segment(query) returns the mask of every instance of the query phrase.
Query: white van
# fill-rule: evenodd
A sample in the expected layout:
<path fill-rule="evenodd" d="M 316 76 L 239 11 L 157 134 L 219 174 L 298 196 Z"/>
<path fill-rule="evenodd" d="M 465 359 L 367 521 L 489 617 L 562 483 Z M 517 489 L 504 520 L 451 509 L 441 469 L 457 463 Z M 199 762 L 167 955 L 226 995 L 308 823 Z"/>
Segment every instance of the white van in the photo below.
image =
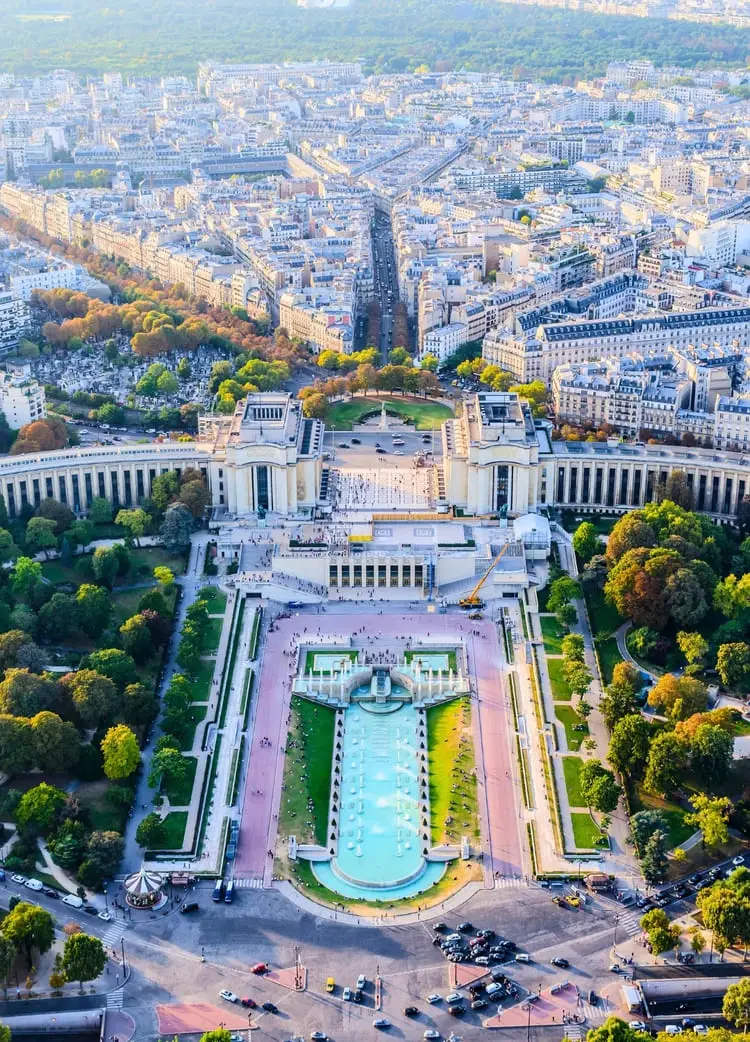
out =
<path fill-rule="evenodd" d="M 43 890 L 43 883 L 39 880 L 35 878 L 29 878 L 23 885 L 29 889 L 37 892 Z"/>
<path fill-rule="evenodd" d="M 61 899 L 63 903 L 73 908 L 80 909 L 83 905 L 83 900 L 76 895 L 66 894 Z"/>

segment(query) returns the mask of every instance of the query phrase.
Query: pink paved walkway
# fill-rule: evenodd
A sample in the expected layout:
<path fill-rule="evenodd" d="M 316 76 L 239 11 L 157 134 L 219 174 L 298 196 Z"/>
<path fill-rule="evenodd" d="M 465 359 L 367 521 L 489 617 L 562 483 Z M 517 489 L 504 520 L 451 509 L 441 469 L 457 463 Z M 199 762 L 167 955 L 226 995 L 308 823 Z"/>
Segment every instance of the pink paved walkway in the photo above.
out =
<path fill-rule="evenodd" d="M 263 879 L 270 885 L 273 861 L 267 852 L 275 850 L 276 817 L 280 803 L 284 756 L 278 753 L 285 743 L 287 718 L 289 713 L 291 669 L 296 661 L 295 645 L 320 636 L 339 637 L 363 626 L 365 634 L 375 641 L 381 639 L 394 643 L 440 637 L 454 641 L 462 635 L 467 648 L 470 668 L 476 681 L 478 713 L 476 725 L 479 742 L 477 753 L 480 783 L 479 798 L 483 820 L 486 870 L 510 876 L 523 874 L 517 800 L 513 783 L 510 709 L 501 682 L 501 659 L 495 626 L 488 622 L 475 622 L 458 615 L 408 615 L 359 612 L 353 607 L 351 615 L 299 616 L 278 622 L 268 636 L 258 690 L 255 722 L 249 760 L 235 877 Z M 260 744 L 265 736 L 271 744 Z"/>
<path fill-rule="evenodd" d="M 226 1005 L 219 1008 L 208 1003 L 189 1003 L 191 1004 L 157 1005 L 156 1012 L 160 1034 L 171 1036 L 187 1033 L 197 1033 L 216 1029 L 220 1024 L 230 1031 L 235 1030 L 248 1029 L 248 1015 Z"/>
<path fill-rule="evenodd" d="M 537 1000 L 530 1004 L 523 1002 L 515 1005 L 484 1021 L 484 1028 L 526 1028 L 529 1023 L 533 1027 L 544 1027 L 564 1024 L 564 1014 L 571 1017 L 579 1016 L 584 1023 L 578 989 L 571 984 L 553 996 L 550 989 L 542 990 Z"/>

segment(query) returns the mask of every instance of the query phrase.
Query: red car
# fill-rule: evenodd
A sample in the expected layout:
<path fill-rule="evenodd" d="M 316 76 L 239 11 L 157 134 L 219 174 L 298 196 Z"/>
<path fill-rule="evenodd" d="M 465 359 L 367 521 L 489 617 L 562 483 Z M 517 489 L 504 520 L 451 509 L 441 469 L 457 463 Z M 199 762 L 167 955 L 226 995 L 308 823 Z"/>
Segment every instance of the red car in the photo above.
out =
<path fill-rule="evenodd" d="M 257 1008 L 257 1003 L 252 998 L 248 997 L 244 997 L 239 1001 L 243 1007 L 252 1009 Z"/>
<path fill-rule="evenodd" d="M 258 975 L 263 974 L 267 971 L 268 967 L 266 963 L 258 963 L 251 967 L 251 972 Z"/>

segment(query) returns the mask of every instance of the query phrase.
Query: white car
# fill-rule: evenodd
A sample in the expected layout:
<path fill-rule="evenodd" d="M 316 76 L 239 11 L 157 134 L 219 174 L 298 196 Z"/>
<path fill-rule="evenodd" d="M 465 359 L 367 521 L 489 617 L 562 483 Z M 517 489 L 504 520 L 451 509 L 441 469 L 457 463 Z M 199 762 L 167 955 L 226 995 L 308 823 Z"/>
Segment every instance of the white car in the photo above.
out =
<path fill-rule="evenodd" d="M 27 879 L 23 875 L 15 874 L 11 875 L 11 879 L 14 883 L 21 884 L 25 884 Z"/>
<path fill-rule="evenodd" d="M 393 455 L 398 456 L 403 456 L 404 452 L 400 449 L 396 449 L 393 454 Z"/>
<path fill-rule="evenodd" d="M 733 858 L 732 863 L 735 866 L 739 866 L 745 864 L 745 859 L 743 855 L 739 855 Z"/>
<path fill-rule="evenodd" d="M 708 1034 L 708 1029 L 706 1025 L 702 1024 L 697 1024 L 693 1026 L 693 1033 L 700 1035 Z"/>
<path fill-rule="evenodd" d="M 630 1022 L 629 1026 L 632 1030 L 639 1031 L 647 1031 L 648 1029 L 646 1023 L 637 1019 L 636 1021 Z"/>
<path fill-rule="evenodd" d="M 23 885 L 29 889 L 38 892 L 42 890 L 44 884 L 39 880 L 35 878 L 28 878 Z"/>
<path fill-rule="evenodd" d="M 442 1001 L 442 996 L 438 994 L 434 993 L 427 996 L 427 1000 L 429 1004 L 434 1004 L 438 1003 Z"/>
<path fill-rule="evenodd" d="M 102 911 L 98 913 L 98 918 L 103 921 L 108 922 L 112 920 L 112 915 L 107 911 Z"/>
<path fill-rule="evenodd" d="M 373 1027 L 380 1029 L 387 1029 L 391 1027 L 391 1022 L 387 1018 L 383 1017 L 378 1017 L 373 1020 Z"/>
<path fill-rule="evenodd" d="M 440 1040 L 440 1033 L 435 1029 L 430 1028 L 425 1031 L 422 1036 L 424 1040 Z"/>
<path fill-rule="evenodd" d="M 224 999 L 226 1001 L 235 1004 L 239 1002 L 239 998 L 236 994 L 231 991 L 226 989 L 222 989 L 219 994 L 220 998 Z"/>
<path fill-rule="evenodd" d="M 681 1026 L 673 1024 L 667 1024 L 664 1030 L 665 1034 L 671 1036 L 681 1035 L 684 1032 Z"/>
<path fill-rule="evenodd" d="M 464 1001 L 463 1000 L 463 996 L 458 992 L 452 992 L 446 996 L 446 1003 L 450 1005 Z"/>
<path fill-rule="evenodd" d="M 359 974 L 356 983 L 356 987 L 359 989 L 364 989 L 368 980 L 364 974 Z"/>

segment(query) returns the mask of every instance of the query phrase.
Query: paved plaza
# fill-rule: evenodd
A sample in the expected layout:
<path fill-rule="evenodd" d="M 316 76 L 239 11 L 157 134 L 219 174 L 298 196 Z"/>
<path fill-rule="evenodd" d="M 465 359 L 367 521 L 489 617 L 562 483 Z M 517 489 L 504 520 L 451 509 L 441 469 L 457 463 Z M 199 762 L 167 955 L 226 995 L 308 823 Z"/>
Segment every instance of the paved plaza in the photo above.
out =
<path fill-rule="evenodd" d="M 334 506 L 343 511 L 383 509 L 426 509 L 434 507 L 436 498 L 436 484 L 434 467 L 409 468 L 405 467 L 349 468 L 337 470 L 333 478 L 331 498 Z"/>
<path fill-rule="evenodd" d="M 284 763 L 283 753 L 290 710 L 291 682 L 296 672 L 298 643 L 346 643 L 353 637 L 353 646 L 367 650 L 378 644 L 402 650 L 409 644 L 464 641 L 475 688 L 473 715 L 486 886 L 492 886 L 494 879 L 524 875 L 517 795 L 513 781 L 510 706 L 501 679 L 501 658 L 495 625 L 454 615 L 381 614 L 373 612 L 349 616 L 302 614 L 277 621 L 268 635 L 258 688 L 241 823 L 239 849 L 234 872 L 236 878 L 271 884 Z"/>

